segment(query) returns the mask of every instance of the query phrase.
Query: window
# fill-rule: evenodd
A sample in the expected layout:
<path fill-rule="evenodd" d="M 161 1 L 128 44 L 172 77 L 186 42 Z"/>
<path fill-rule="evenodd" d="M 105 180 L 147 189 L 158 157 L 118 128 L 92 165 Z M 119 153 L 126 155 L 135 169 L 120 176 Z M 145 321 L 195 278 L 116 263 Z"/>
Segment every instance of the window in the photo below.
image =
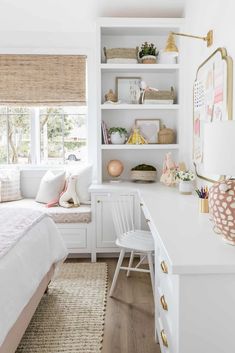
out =
<path fill-rule="evenodd" d="M 67 107 L 59 107 L 30 108 L 18 107 L 0 107 L 0 163 L 19 164 L 62 164 L 70 162 L 85 162 L 87 159 L 87 106 Z"/>

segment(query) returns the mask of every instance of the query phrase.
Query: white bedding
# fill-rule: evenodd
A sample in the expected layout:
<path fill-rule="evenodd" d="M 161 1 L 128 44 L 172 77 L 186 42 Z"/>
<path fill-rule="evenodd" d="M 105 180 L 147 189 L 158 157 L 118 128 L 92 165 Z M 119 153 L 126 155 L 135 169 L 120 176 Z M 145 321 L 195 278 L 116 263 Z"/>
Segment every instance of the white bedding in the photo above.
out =
<path fill-rule="evenodd" d="M 8 332 L 17 319 L 21 312 L 36 290 L 39 284 L 53 263 L 60 263 L 67 255 L 67 251 L 62 238 L 53 221 L 48 217 L 42 219 L 29 230 L 14 246 L 11 250 L 0 259 L 0 347 L 3 342 Z"/>

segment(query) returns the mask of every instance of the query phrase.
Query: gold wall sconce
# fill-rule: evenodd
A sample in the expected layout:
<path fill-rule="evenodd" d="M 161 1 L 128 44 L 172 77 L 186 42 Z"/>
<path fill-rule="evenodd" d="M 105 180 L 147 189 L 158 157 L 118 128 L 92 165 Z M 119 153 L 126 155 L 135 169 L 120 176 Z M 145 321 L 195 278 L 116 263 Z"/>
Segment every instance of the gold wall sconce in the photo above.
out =
<path fill-rule="evenodd" d="M 213 30 L 210 30 L 207 34 L 206 36 L 197 36 L 183 33 L 171 32 L 169 33 L 166 46 L 164 50 L 166 52 L 178 52 L 178 49 L 175 43 L 175 39 L 174 36 L 181 36 L 193 38 L 198 39 L 200 39 L 207 42 L 207 47 L 210 47 L 213 43 Z"/>

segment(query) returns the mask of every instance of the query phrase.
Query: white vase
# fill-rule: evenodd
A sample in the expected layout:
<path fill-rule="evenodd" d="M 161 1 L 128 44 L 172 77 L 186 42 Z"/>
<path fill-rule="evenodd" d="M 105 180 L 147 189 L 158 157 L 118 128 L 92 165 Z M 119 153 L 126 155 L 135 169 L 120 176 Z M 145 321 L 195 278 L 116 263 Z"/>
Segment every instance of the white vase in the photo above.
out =
<path fill-rule="evenodd" d="M 111 139 L 111 143 L 114 144 L 124 144 L 126 139 L 126 135 L 121 133 L 121 134 L 118 132 L 113 132 L 110 137 Z"/>
<path fill-rule="evenodd" d="M 182 194 L 188 195 L 192 194 L 193 186 L 192 181 L 188 181 L 180 180 L 179 185 L 179 192 Z"/>

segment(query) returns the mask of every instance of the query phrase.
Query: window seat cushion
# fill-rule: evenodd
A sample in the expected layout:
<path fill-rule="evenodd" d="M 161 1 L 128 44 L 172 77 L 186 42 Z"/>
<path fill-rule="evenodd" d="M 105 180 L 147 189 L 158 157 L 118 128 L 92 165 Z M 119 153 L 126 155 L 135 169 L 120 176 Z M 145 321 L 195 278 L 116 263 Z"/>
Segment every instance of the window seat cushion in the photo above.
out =
<path fill-rule="evenodd" d="M 1 203 L 0 207 L 14 207 L 31 208 L 39 210 L 46 213 L 53 219 L 55 223 L 91 223 L 91 206 L 87 205 L 82 205 L 76 208 L 70 208 L 56 207 L 46 208 L 44 204 L 37 203 L 34 199 L 24 199 L 16 201 Z"/>

